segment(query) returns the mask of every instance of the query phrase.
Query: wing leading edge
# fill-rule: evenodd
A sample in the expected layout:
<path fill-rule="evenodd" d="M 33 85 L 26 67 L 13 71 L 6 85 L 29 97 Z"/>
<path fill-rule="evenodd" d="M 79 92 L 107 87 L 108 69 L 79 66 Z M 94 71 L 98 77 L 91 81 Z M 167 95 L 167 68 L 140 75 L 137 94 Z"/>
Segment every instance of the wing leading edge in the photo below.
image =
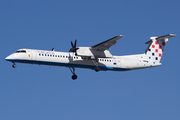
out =
<path fill-rule="evenodd" d="M 91 47 L 90 49 L 96 50 L 103 51 L 110 48 L 111 46 L 117 43 L 117 40 L 121 38 L 122 36 L 123 38 L 123 35 L 120 35 L 116 36 L 110 39 L 98 44 Z"/>

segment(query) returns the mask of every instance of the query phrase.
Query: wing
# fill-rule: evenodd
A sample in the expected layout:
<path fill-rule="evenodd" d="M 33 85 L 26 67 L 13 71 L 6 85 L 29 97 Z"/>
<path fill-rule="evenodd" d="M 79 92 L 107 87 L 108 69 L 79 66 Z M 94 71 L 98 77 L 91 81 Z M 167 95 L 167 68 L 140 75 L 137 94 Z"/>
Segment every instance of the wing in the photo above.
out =
<path fill-rule="evenodd" d="M 118 42 L 116 41 L 122 37 L 124 36 L 120 35 L 117 35 L 119 36 L 116 36 L 110 39 L 98 44 L 91 47 L 90 49 L 99 50 L 99 51 L 103 51 L 110 48 L 110 47 Z"/>

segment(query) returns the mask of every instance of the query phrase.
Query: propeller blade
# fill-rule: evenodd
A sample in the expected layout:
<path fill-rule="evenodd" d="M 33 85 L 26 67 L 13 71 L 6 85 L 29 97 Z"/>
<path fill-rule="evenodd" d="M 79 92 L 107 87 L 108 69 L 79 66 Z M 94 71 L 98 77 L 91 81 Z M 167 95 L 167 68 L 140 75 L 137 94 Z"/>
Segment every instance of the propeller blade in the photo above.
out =
<path fill-rule="evenodd" d="M 77 39 L 76 39 L 74 44 L 74 48 L 76 48 Z"/>
<path fill-rule="evenodd" d="M 77 38 L 74 43 L 74 45 L 72 41 L 71 40 L 71 44 L 72 48 L 70 48 L 69 52 L 77 52 L 75 51 L 79 49 L 80 48 L 76 48 L 77 40 Z"/>
<path fill-rule="evenodd" d="M 71 43 L 72 49 L 74 46 L 72 40 Z"/>

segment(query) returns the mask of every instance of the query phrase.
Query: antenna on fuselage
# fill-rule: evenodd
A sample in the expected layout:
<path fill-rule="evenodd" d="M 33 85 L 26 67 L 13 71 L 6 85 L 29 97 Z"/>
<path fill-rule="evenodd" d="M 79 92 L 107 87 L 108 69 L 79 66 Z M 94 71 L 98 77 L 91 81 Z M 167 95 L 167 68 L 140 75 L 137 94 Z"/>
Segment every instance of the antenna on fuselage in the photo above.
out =
<path fill-rule="evenodd" d="M 53 46 L 52 51 L 54 51 L 54 47 Z"/>

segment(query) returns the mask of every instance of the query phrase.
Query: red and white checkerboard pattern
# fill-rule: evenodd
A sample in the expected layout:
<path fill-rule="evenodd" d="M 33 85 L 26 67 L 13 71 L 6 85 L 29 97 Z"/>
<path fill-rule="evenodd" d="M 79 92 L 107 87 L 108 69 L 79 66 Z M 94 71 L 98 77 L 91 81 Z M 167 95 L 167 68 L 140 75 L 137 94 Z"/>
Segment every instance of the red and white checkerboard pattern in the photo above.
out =
<path fill-rule="evenodd" d="M 165 40 L 160 40 L 156 41 L 158 40 L 153 40 L 146 54 L 146 55 L 150 57 L 148 58 L 156 62 L 159 62 L 162 56 L 166 42 Z"/>

